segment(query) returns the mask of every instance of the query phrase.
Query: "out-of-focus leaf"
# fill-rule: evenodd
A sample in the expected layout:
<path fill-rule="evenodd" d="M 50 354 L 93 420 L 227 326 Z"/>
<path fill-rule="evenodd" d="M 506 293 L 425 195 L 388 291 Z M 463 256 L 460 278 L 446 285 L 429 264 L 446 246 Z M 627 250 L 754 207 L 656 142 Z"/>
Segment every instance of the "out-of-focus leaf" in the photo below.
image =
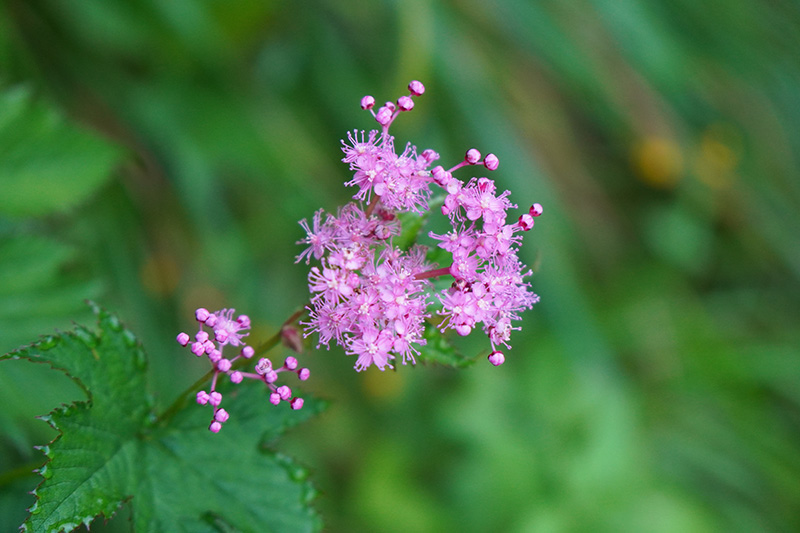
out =
<path fill-rule="evenodd" d="M 105 182 L 122 155 L 122 150 L 110 142 L 87 130 L 71 123 L 62 115 L 43 101 L 35 99 L 28 88 L 19 86 L 0 91 L 0 185 L 4 191 L 0 198 L 0 214 L 13 217 L 38 216 L 66 209 L 83 201 Z"/>
<path fill-rule="evenodd" d="M 456 367 L 465 367 L 472 364 L 474 360 L 466 357 L 458 351 L 436 327 L 428 325 L 423 336 L 427 342 L 425 345 L 419 347 L 420 354 L 418 360 L 428 363 L 435 363 L 447 366 Z"/>
<path fill-rule="evenodd" d="M 43 332 L 70 325 L 72 320 L 78 320 L 90 316 L 83 303 L 85 299 L 98 297 L 102 286 L 96 281 L 90 281 L 78 275 L 71 275 L 69 269 L 78 252 L 69 246 L 47 238 L 21 234 L 16 236 L 0 237 L 0 352 L 5 353 L 36 337 Z"/>

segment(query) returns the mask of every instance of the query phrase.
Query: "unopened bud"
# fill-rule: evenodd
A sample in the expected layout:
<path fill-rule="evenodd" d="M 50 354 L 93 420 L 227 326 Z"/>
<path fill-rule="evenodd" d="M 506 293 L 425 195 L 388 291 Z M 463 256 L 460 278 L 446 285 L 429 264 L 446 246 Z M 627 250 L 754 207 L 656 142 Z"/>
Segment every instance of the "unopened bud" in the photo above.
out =
<path fill-rule="evenodd" d="M 189 335 L 184 332 L 183 332 L 178 335 L 176 339 L 179 344 L 184 347 L 188 345 L 190 339 Z"/>
<path fill-rule="evenodd" d="M 495 366 L 499 366 L 503 364 L 505 360 L 504 354 L 502 352 L 494 350 L 488 357 L 490 363 Z"/>
<path fill-rule="evenodd" d="M 284 346 L 297 353 L 303 353 L 303 339 L 298 329 L 293 326 L 285 326 L 281 328 L 281 340 Z"/>
<path fill-rule="evenodd" d="M 476 164 L 481 160 L 481 153 L 477 149 L 473 148 L 467 151 L 465 156 L 465 160 L 470 164 Z"/>
<path fill-rule="evenodd" d="M 420 81 L 414 80 L 409 83 L 408 88 L 411 93 L 415 96 L 419 96 L 423 94 L 425 90 L 424 86 Z"/>
<path fill-rule="evenodd" d="M 409 96 L 402 96 L 398 98 L 397 105 L 401 111 L 409 111 L 414 108 L 414 104 L 413 99 Z"/>
<path fill-rule="evenodd" d="M 383 126 L 385 126 L 389 124 L 391 120 L 393 111 L 387 107 L 384 106 L 379 109 L 375 117 L 376 121 Z"/>
<path fill-rule="evenodd" d="M 361 108 L 364 110 L 368 110 L 373 108 L 375 104 L 375 100 L 372 96 L 366 95 L 361 100 Z"/>
<path fill-rule="evenodd" d="M 484 161 L 484 165 L 487 169 L 492 171 L 496 170 L 499 166 L 499 160 L 497 156 L 491 153 L 485 156 Z"/>

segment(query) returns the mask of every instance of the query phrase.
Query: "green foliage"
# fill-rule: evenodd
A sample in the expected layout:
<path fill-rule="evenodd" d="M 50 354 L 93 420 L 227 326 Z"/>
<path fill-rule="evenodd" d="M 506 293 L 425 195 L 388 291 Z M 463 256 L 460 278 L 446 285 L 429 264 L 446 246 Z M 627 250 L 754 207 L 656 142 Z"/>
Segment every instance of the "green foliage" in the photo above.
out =
<path fill-rule="evenodd" d="M 83 303 L 84 299 L 97 297 L 102 289 L 99 280 L 88 279 L 75 267 L 80 265 L 77 249 L 49 238 L 27 234 L 0 236 L 0 331 L 5 332 L 0 341 L 0 352 L 4 353 L 21 345 L 44 331 L 51 331 L 56 327 L 65 327 L 69 325 L 68 319 L 81 320 L 89 315 Z"/>
<path fill-rule="evenodd" d="M 320 404 L 309 400 L 301 412 L 273 407 L 258 387 L 242 387 L 227 396 L 226 406 L 233 415 L 222 431 L 215 435 L 207 431 L 208 411 L 192 405 L 169 420 L 154 422 L 151 401 L 145 386 L 146 356 L 136 337 L 113 316 L 94 306 L 99 321 L 96 332 L 79 326 L 67 333 L 50 336 L 33 345 L 5 355 L 1 359 L 18 358 L 44 363 L 69 375 L 86 393 L 88 400 L 60 407 L 43 418 L 60 432 L 58 437 L 43 450 L 49 461 L 39 470 L 44 480 L 36 490 L 37 501 L 25 526 L 34 531 L 69 531 L 100 516 L 109 518 L 125 503 L 131 506 L 133 531 L 204 531 L 223 525 L 241 531 L 315 531 L 320 524 L 308 504 L 314 493 L 306 481 L 304 471 L 285 457 L 267 449 L 263 445 L 320 409 Z"/>
<path fill-rule="evenodd" d="M 0 159 L 0 183 L 3 187 L 3 194 L 0 200 L 0 215 L 17 217 L 41 215 L 70 208 L 84 200 L 109 178 L 111 169 L 119 162 L 122 152 L 118 147 L 95 134 L 70 122 L 52 107 L 34 97 L 29 87 L 17 86 L 0 90 Z"/>
<path fill-rule="evenodd" d="M 425 345 L 419 347 L 420 354 L 417 359 L 421 362 L 426 363 L 434 363 L 446 366 L 455 367 L 465 367 L 470 365 L 476 360 L 473 358 L 469 358 L 460 352 L 436 326 L 428 323 L 423 336 L 426 341 Z M 454 334 L 451 330 L 449 334 Z"/>

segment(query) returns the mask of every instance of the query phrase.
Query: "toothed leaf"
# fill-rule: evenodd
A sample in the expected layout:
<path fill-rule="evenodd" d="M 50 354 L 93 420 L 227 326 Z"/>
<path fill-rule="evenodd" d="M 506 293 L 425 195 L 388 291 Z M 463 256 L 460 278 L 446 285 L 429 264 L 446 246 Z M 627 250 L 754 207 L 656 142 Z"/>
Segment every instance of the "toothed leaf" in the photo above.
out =
<path fill-rule="evenodd" d="M 302 469 L 263 445 L 320 410 L 323 404 L 308 398 L 303 409 L 296 411 L 270 404 L 262 387 L 242 385 L 225 393 L 225 406 L 232 416 L 218 435 L 208 431 L 210 411 L 192 403 L 163 425 L 152 422 L 151 402 L 145 386 L 146 356 L 134 335 L 113 316 L 94 306 L 98 321 L 97 331 L 78 326 L 71 332 L 50 336 L 31 346 L 0 357 L 43 362 L 69 375 L 86 392 L 88 400 L 54 409 L 45 419 L 60 435 L 42 450 L 49 459 L 39 472 L 44 479 L 35 492 L 37 499 L 22 529 L 34 531 L 70 531 L 100 516 L 109 518 L 124 504 L 132 506 L 132 531 L 205 531 L 227 527 L 239 531 L 314 531 L 320 529 L 319 519 L 309 505 L 314 493 Z"/>

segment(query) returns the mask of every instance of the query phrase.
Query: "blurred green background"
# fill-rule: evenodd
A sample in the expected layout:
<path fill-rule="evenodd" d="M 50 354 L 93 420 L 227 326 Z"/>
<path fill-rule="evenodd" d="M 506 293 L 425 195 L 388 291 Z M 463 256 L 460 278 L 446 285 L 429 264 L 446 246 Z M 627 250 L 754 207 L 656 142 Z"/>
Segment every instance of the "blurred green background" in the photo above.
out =
<path fill-rule="evenodd" d="M 375 124 L 357 105 L 362 94 L 394 100 L 412 78 L 424 81 L 428 92 L 392 128 L 399 140 L 439 150 L 445 163 L 456 163 L 470 146 L 500 156 L 501 168 L 491 176 L 522 206 L 539 201 L 546 213 L 526 237 L 522 257 L 537 270 L 532 285 L 543 301 L 525 316 L 504 366 L 494 369 L 483 359 L 465 370 L 423 367 L 357 374 L 341 350 L 311 351 L 300 358 L 313 372 L 305 390 L 332 400 L 331 408 L 277 445 L 310 467 L 321 495 L 316 502 L 330 532 L 800 531 L 800 122 L 800 7 L 796 1 L 718 0 L 435 1 L 91 0 L 3 0 L 0 11 L 0 353 L 91 317 L 82 300 L 91 298 L 119 314 L 146 344 L 159 405 L 165 405 L 206 370 L 174 343 L 176 333 L 191 326 L 194 307 L 235 307 L 254 321 L 253 340 L 266 338 L 304 301 L 306 267 L 293 265 L 302 233 L 296 220 L 348 200 L 339 141 L 347 131 Z M 46 424 L 32 418 L 83 394 L 62 375 L 14 361 L 0 365 L 0 530 L 10 531 L 24 519 L 37 478 L 27 474 L 41 457 L 32 447 L 55 436 Z M 126 509 L 108 527 L 125 531 Z M 473 353 L 485 348 L 484 338 L 476 338 Z"/>

